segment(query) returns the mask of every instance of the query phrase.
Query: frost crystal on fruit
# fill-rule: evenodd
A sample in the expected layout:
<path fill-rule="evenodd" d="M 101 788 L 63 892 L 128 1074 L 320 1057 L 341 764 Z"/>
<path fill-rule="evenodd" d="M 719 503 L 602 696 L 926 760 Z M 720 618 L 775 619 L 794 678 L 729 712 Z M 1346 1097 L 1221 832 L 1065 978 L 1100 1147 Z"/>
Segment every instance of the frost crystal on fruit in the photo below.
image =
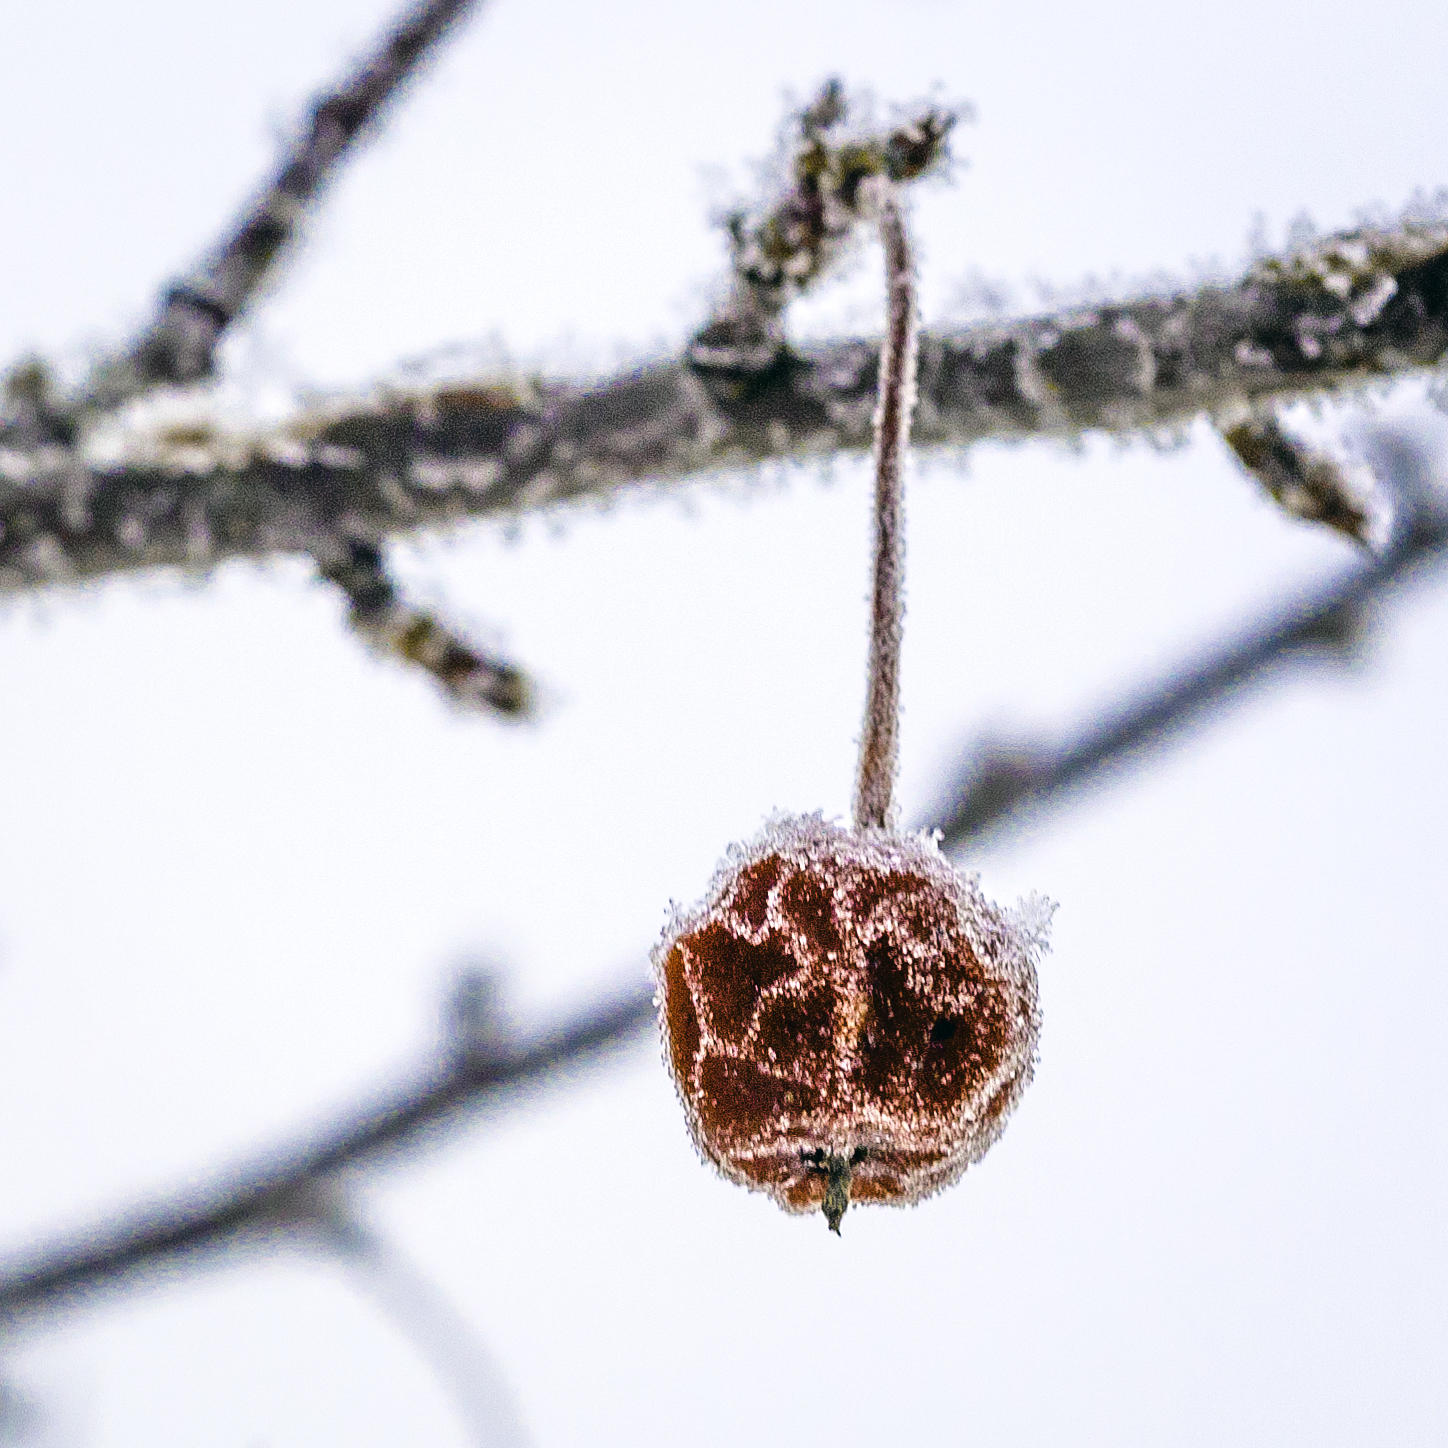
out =
<path fill-rule="evenodd" d="M 731 852 L 698 908 L 676 913 L 654 954 L 667 1056 L 699 1151 L 729 1178 L 767 1193 L 789 1212 L 825 1208 L 832 1175 L 845 1177 L 846 1200 L 911 1204 L 951 1183 L 994 1142 L 1032 1074 L 1039 1024 L 1035 962 L 1047 917 L 1037 906 L 1010 914 L 985 901 L 973 878 L 956 872 L 928 837 L 848 830 L 812 817 L 773 819 L 757 839 Z"/>

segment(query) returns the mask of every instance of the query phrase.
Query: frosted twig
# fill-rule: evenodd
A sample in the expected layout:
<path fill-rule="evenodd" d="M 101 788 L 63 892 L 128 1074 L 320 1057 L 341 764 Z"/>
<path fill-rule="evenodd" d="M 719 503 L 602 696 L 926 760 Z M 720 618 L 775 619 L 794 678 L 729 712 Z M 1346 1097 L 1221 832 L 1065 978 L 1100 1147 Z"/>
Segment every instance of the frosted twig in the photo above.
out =
<path fill-rule="evenodd" d="M 917 317 L 913 257 L 899 200 L 887 183 L 881 207 L 880 228 L 886 263 L 887 321 L 879 374 L 879 399 L 875 425 L 875 483 L 874 546 L 867 695 L 859 758 L 853 816 L 855 829 L 887 829 L 892 823 L 892 795 L 898 763 L 898 728 L 904 575 L 903 474 L 914 407 Z"/>
<path fill-rule="evenodd" d="M 129 349 L 97 366 L 77 402 L 80 412 L 107 411 L 159 384 L 195 382 L 212 374 L 216 347 L 225 330 L 248 305 L 296 237 L 312 203 L 401 88 L 478 0 L 426 0 L 411 4 L 378 45 L 337 86 L 316 100 L 301 135 L 282 157 L 276 171 L 259 196 L 248 204 L 212 251 L 183 279 L 164 291 L 158 314 Z"/>
<path fill-rule="evenodd" d="M 1274 670 L 1296 659 L 1339 656 L 1355 642 L 1363 608 L 1425 569 L 1448 560 L 1448 507 L 1425 486 L 1425 460 L 1404 440 L 1387 436 L 1379 442 L 1377 474 L 1390 488 L 1396 512 L 1388 547 L 1368 564 L 1328 582 L 1307 597 L 1291 601 L 1186 666 L 1137 689 L 1117 706 L 1104 710 L 1058 747 L 988 744 L 974 748 L 941 793 L 941 801 L 919 827 L 940 831 L 948 851 L 974 844 L 1061 803 L 1067 795 L 1166 741 Z"/>
<path fill-rule="evenodd" d="M 432 1144 L 466 1116 L 493 1102 L 506 1104 L 520 1099 L 520 1088 L 549 1083 L 648 1032 L 655 1022 L 652 985 L 603 1002 L 554 1030 L 490 1053 L 450 1050 L 445 1059 L 422 1068 L 410 1082 L 349 1113 L 342 1122 L 298 1144 L 278 1148 L 220 1179 L 202 1195 L 186 1192 L 139 1211 L 116 1215 L 68 1240 L 46 1246 L 0 1268 L 0 1337 L 101 1292 L 154 1279 L 158 1269 L 230 1259 L 246 1247 L 290 1239 L 306 1244 L 316 1237 L 318 1191 L 341 1174 L 352 1175 Z"/>
<path fill-rule="evenodd" d="M 514 664 L 484 652 L 467 642 L 431 613 L 407 603 L 399 594 L 378 548 L 368 543 L 355 542 L 344 545 L 336 559 L 320 567 L 321 576 L 341 589 L 349 600 L 351 625 L 377 652 L 420 667 L 433 677 L 454 700 L 465 707 L 517 718 L 527 717 L 532 711 L 535 695 L 529 677 Z"/>

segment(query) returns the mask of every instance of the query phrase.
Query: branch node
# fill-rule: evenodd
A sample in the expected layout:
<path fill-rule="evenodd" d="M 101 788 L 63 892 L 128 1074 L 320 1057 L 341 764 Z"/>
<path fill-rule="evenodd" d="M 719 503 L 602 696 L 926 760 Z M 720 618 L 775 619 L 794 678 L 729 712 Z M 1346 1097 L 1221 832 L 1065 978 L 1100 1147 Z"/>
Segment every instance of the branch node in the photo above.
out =
<path fill-rule="evenodd" d="M 755 216 L 738 209 L 725 218 L 733 263 L 730 293 L 689 345 L 688 361 L 695 369 L 747 375 L 769 371 L 787 351 L 781 318 L 788 304 L 828 274 L 863 225 L 878 219 L 881 189 L 870 182 L 905 183 L 945 167 L 949 160 L 947 141 L 956 114 L 930 105 L 890 131 L 849 134 L 843 129 L 850 107 L 839 79 L 827 80 L 815 100 L 787 121 L 782 145 L 788 157 L 784 192 Z"/>

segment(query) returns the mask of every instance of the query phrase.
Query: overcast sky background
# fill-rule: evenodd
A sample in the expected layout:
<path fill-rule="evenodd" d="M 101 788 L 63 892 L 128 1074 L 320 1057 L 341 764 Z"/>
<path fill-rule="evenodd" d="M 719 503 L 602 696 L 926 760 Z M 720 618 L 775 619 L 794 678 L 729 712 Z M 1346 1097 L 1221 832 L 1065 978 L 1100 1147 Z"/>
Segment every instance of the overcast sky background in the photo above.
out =
<path fill-rule="evenodd" d="M 428 1272 L 484 1337 L 537 1444 L 1441 1444 L 1447 1435 L 1448 986 L 1443 851 L 1448 586 L 1428 586 L 1381 611 L 1360 664 L 1262 690 L 1138 771 L 974 862 L 997 899 L 1039 890 L 1059 901 L 1038 1076 L 1002 1141 L 955 1189 L 913 1211 L 852 1211 L 841 1240 L 713 1177 L 695 1159 L 655 1044 L 471 1131 L 365 1196 L 368 1217 Z M 506 968 L 515 1019 L 538 1023 L 641 976 L 670 899 L 696 899 L 724 848 L 776 808 L 846 813 L 863 685 L 868 469 L 852 462 L 731 480 L 407 546 L 397 557 L 412 585 L 537 671 L 551 704 L 538 728 L 509 728 L 454 713 L 425 680 L 370 658 L 343 628 L 341 603 L 294 564 L 229 568 L 200 587 L 154 577 L 0 607 L 0 1253 L 39 1243 L 304 1129 L 429 1051 L 448 973 L 480 957 Z M 787 106 L 834 72 L 891 104 L 932 92 L 976 103 L 957 181 L 916 195 L 926 322 L 962 314 L 973 272 L 1016 288 L 1122 287 L 1239 268 L 1255 232 L 1279 246 L 1300 213 L 1329 230 L 1448 183 L 1440 97 L 1448 18 L 1425 3 L 995 4 L 494 0 L 458 39 L 327 199 L 304 254 L 226 350 L 234 407 L 265 412 L 295 388 L 348 389 L 481 355 L 573 373 L 668 353 L 700 318 L 725 260 L 711 214 L 747 188 Z M 1052 734 L 1283 594 L 1354 562 L 1347 546 L 1272 512 L 1202 426 L 1179 449 L 1022 447 L 918 461 L 911 478 L 902 805 L 919 815 L 959 751 L 982 731 Z M 0 58 L 1 358 L 37 349 L 75 364 L 128 332 L 270 167 L 281 135 L 391 10 L 382 0 L 85 0 L 6 8 Z M 456 1407 L 409 1344 L 332 1265 L 283 1259 L 158 1286 L 26 1338 L 3 1369 L 45 1411 L 39 1442 L 109 1448 L 366 1448 L 467 1442 Z M 878 259 L 865 249 L 849 278 L 800 312 L 798 328 L 827 333 L 878 325 Z M 1431 417 L 1412 385 L 1379 402 L 1380 416 Z M 1366 414 L 1342 404 L 1305 424 L 1347 437 Z"/>

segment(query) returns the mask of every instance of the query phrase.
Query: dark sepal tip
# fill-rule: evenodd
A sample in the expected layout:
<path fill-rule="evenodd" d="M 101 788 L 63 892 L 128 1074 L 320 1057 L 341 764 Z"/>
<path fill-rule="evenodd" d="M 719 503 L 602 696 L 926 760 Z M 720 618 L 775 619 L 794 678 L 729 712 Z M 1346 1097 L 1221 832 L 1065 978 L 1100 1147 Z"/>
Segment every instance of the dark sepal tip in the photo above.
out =
<path fill-rule="evenodd" d="M 830 1230 L 837 1236 L 841 1235 L 840 1224 L 849 1204 L 852 1162 L 847 1158 L 831 1156 L 827 1164 L 827 1183 L 822 1208 Z"/>

